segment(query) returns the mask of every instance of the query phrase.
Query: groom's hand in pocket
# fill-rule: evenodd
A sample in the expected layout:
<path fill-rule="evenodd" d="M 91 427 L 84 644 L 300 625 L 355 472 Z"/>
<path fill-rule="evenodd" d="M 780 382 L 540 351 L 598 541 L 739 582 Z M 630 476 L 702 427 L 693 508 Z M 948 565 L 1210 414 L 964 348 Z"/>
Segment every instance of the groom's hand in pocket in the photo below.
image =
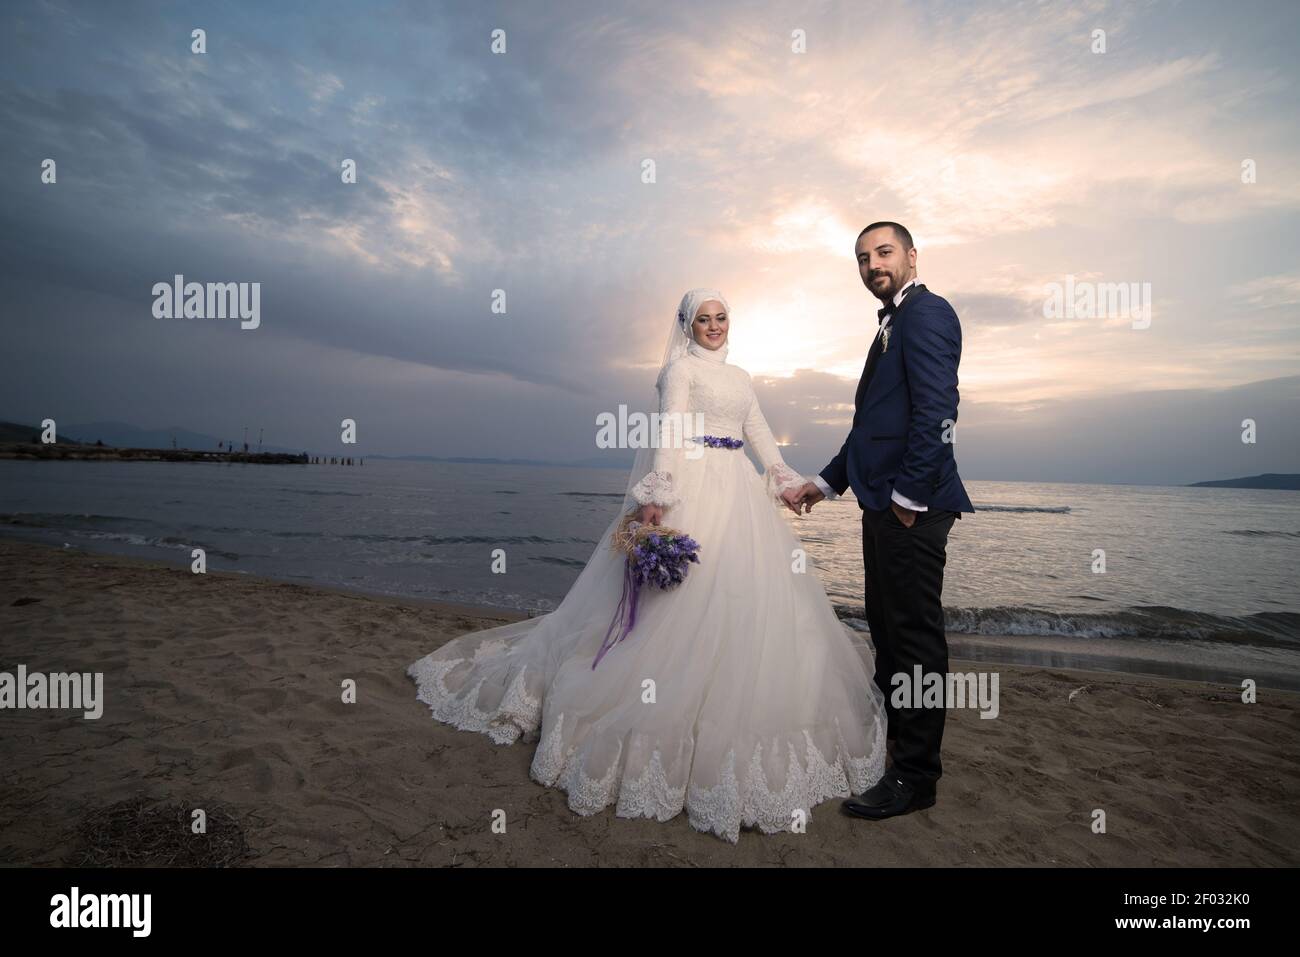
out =
<path fill-rule="evenodd" d="M 906 508 L 900 505 L 896 502 L 891 501 L 890 506 L 893 512 L 903 526 L 909 528 L 915 523 L 917 512 Z"/>

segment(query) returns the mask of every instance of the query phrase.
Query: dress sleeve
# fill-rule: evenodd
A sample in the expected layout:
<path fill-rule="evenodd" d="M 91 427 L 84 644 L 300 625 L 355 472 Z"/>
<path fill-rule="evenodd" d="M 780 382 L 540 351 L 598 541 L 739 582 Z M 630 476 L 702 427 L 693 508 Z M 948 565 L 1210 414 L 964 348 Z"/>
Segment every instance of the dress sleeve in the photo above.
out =
<path fill-rule="evenodd" d="M 751 405 L 744 424 L 744 436 L 757 456 L 764 469 L 764 475 L 768 496 L 779 502 L 781 494 L 793 488 L 800 488 L 806 480 L 784 462 L 776 442 L 755 396 L 751 394 Z"/>
<path fill-rule="evenodd" d="M 653 504 L 669 509 L 680 502 L 680 495 L 674 483 L 674 476 L 680 477 L 684 453 L 684 433 L 690 397 L 690 377 L 688 367 L 681 361 L 669 365 L 658 386 L 660 397 L 660 429 L 652 469 L 632 489 L 632 497 L 642 505 Z"/>

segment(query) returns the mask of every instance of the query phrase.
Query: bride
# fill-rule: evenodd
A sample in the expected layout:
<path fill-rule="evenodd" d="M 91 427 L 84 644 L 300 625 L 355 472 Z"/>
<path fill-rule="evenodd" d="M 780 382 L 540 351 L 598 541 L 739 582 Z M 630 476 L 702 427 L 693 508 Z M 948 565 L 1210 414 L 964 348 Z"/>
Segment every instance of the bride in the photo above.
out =
<path fill-rule="evenodd" d="M 622 594 L 624 558 L 608 542 L 622 515 L 615 516 L 587 564 L 559 606 L 549 614 L 457 637 L 407 668 L 434 718 L 459 728 L 487 733 L 496 743 L 537 742 L 530 773 L 537 782 L 566 790 L 571 810 L 589 816 L 613 804 L 617 816 L 668 820 L 685 809 L 691 826 L 735 842 L 743 826 L 771 833 L 789 829 L 826 798 L 862 793 L 884 775 L 885 716 L 868 645 L 839 621 L 815 572 L 804 571 L 799 542 L 777 510 L 783 504 L 796 509 L 794 493 L 805 480 L 785 464 L 754 395 L 749 374 L 726 361 L 730 314 L 725 298 L 713 289 L 693 289 L 681 301 L 657 381 L 664 430 L 657 447 L 639 450 L 623 506 L 642 520 L 671 526 L 699 542 L 699 560 L 674 590 L 643 589 L 632 633 L 592 667 Z M 744 440 L 765 468 L 763 479 L 736 443 L 673 441 L 669 425 L 680 420 L 704 422 L 704 436 Z"/>

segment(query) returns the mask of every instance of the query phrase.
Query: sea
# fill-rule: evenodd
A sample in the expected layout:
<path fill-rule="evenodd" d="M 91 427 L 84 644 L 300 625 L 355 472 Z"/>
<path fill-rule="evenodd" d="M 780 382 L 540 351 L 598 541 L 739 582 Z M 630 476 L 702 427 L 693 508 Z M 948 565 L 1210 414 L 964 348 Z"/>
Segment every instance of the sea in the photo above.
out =
<path fill-rule="evenodd" d="M 0 536 L 189 566 L 193 547 L 206 550 L 208 569 L 420 600 L 438 600 L 538 614 L 554 609 L 586 563 L 622 502 L 627 473 L 620 469 L 366 459 L 363 466 L 0 460 Z M 966 483 L 976 511 L 953 524 L 944 585 L 945 614 L 954 655 L 983 660 L 1145 673 L 1192 679 L 1246 681 L 1300 691 L 1300 491 L 974 481 Z M 859 510 L 852 498 L 819 504 L 806 516 L 784 512 L 844 622 L 865 632 Z M 493 573 L 493 556 L 504 549 L 506 572 Z"/>

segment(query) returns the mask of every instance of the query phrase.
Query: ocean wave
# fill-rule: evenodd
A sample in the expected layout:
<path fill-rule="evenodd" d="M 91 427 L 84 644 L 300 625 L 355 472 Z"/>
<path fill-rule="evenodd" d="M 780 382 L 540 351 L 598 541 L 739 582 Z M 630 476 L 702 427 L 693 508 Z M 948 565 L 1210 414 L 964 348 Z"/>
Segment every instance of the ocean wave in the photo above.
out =
<path fill-rule="evenodd" d="M 72 537 L 78 537 L 94 541 L 114 542 L 136 546 L 143 546 L 182 550 L 187 550 L 194 547 L 190 544 L 171 542 L 134 533 L 125 533 L 86 531 L 73 531 Z"/>
<path fill-rule="evenodd" d="M 587 562 L 583 560 L 574 559 L 557 556 L 543 555 L 534 560 L 544 563 L 581 570 L 586 566 Z"/>
<path fill-rule="evenodd" d="M 20 513 L 0 513 L 0 523 L 22 527 L 41 528 L 72 528 L 87 525 L 110 525 L 120 523 L 135 525 L 149 520 L 125 516 L 102 515 L 91 513 Z"/>
<path fill-rule="evenodd" d="M 200 540 L 182 539 L 171 536 L 156 537 L 135 532 L 103 530 L 46 524 L 11 522 L 7 524 L 36 528 L 56 528 L 63 533 L 62 537 L 78 542 L 93 542 L 177 551 L 188 553 L 195 548 L 202 548 L 209 557 L 216 556 L 229 561 L 238 561 L 242 558 L 239 554 L 214 548 Z"/>
<path fill-rule="evenodd" d="M 1226 534 L 1239 535 L 1251 537 L 1270 537 L 1293 538 L 1300 538 L 1300 531 L 1267 530 L 1247 529 L 1231 529 L 1223 531 Z"/>
<path fill-rule="evenodd" d="M 401 543 L 431 546 L 460 545 L 567 545 L 595 546 L 595 541 L 579 537 L 554 538 L 528 535 L 417 535 L 397 536 L 367 533 L 332 536 L 341 540 L 371 543 Z M 314 533 L 293 533 L 298 534 L 318 534 Z"/>
<path fill-rule="evenodd" d="M 325 490 L 289 487 L 274 487 L 274 491 L 288 492 L 307 496 L 324 497 L 336 496 L 349 497 L 366 497 L 366 493 L 336 490 Z"/>
<path fill-rule="evenodd" d="M 1300 613 L 1282 612 L 1264 612 L 1241 616 L 1227 616 L 1162 606 L 1135 606 L 1112 612 L 1057 612 L 1021 606 L 999 606 L 983 608 L 965 608 L 945 606 L 945 630 L 959 634 L 1096 638 L 1177 641 L 1196 640 L 1237 642 L 1288 647 L 1300 646 Z M 866 617 L 862 605 L 836 605 L 837 614 L 852 626 Z"/>
<path fill-rule="evenodd" d="M 360 533 L 340 534 L 329 531 L 284 529 L 274 530 L 246 527 L 195 525 L 168 525 L 171 536 L 141 534 L 141 530 L 159 524 L 148 518 L 82 513 L 0 513 L 0 524 L 19 528 L 42 529 L 129 544 L 155 544 L 164 547 L 191 547 L 181 544 L 177 531 L 194 535 L 192 540 L 201 547 L 203 539 L 212 535 L 233 535 L 262 537 L 273 539 L 339 541 L 379 545 L 383 544 L 436 546 L 479 545 L 579 546 L 594 547 L 597 541 L 579 536 L 550 537 L 531 535 L 457 535 Z"/>
<path fill-rule="evenodd" d="M 1070 506 L 1032 506 L 1010 505 L 988 505 L 974 504 L 975 512 L 1039 513 L 1066 514 L 1071 512 Z"/>

